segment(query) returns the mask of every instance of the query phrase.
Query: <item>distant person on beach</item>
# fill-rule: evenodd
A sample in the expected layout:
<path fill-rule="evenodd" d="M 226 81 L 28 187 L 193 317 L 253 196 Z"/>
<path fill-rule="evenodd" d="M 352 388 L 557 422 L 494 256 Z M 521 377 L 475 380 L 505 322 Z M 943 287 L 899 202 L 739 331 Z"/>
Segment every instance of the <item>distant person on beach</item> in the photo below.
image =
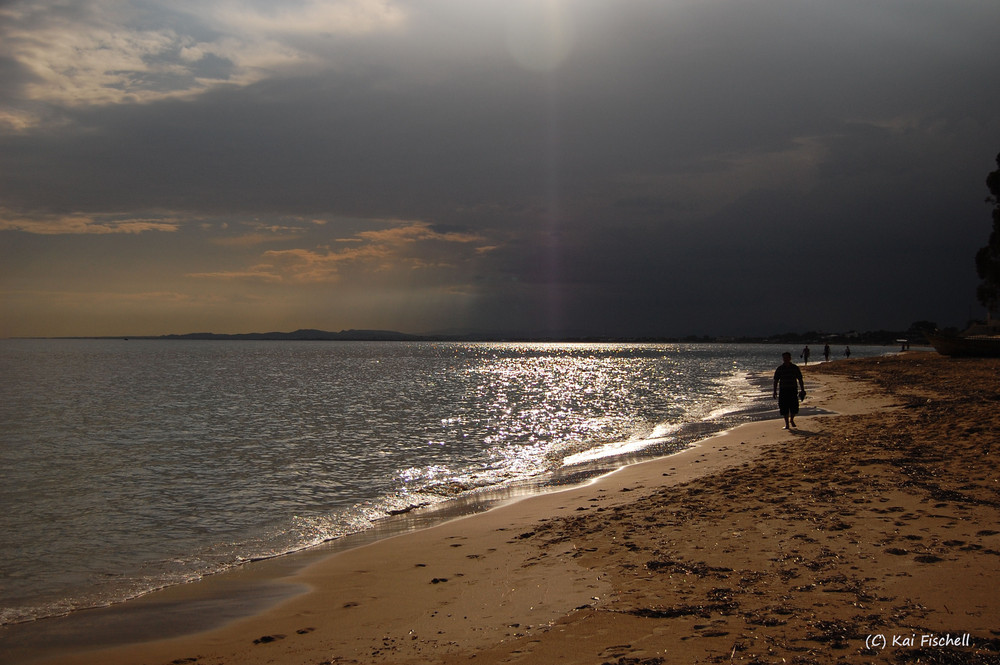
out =
<path fill-rule="evenodd" d="M 851 353 L 850 347 L 848 345 L 845 350 L 845 355 L 848 359 L 850 357 Z"/>
<path fill-rule="evenodd" d="M 824 355 L 825 361 L 829 362 L 831 351 L 829 343 L 825 344 L 823 353 Z"/>
<path fill-rule="evenodd" d="M 798 366 L 793 363 L 791 353 L 786 352 L 782 354 L 783 363 L 775 370 L 773 385 L 773 397 L 778 400 L 779 410 L 785 421 L 785 430 L 795 426 L 794 416 L 798 414 L 799 408 L 799 400 L 805 397 L 804 383 L 801 371 Z"/>
<path fill-rule="evenodd" d="M 810 355 L 810 350 L 807 344 L 804 348 L 800 355 L 804 360 L 804 364 L 808 364 L 809 359 Z"/>

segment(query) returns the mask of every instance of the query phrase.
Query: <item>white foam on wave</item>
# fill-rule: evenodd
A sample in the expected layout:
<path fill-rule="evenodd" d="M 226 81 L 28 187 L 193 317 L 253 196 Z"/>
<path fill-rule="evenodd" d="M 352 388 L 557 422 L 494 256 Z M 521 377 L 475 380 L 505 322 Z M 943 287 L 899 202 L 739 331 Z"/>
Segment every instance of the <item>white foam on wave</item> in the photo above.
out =
<path fill-rule="evenodd" d="M 656 428 L 660 433 L 652 437 L 620 442 L 604 444 L 563 458 L 563 466 L 572 466 L 607 458 L 637 453 L 652 446 L 670 441 L 669 431 L 676 431 L 681 426 L 677 425 L 672 426 L 660 425 Z"/>

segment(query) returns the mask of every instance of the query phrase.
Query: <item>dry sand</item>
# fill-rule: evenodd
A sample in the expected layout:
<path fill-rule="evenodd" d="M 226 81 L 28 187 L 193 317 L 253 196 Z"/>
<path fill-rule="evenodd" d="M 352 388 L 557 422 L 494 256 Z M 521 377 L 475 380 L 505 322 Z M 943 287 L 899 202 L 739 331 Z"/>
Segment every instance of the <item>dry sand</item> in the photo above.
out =
<path fill-rule="evenodd" d="M 589 485 L 525 499 L 493 510 L 330 556 L 299 573 L 295 581 L 312 589 L 263 613 L 206 633 L 60 658 L 51 662 L 167 665 L 373 663 L 556 663 L 654 665 L 661 663 L 1000 663 L 1000 486 L 994 442 L 1000 433 L 1000 360 L 951 360 L 929 352 L 877 359 L 840 361 L 806 368 L 809 404 L 837 414 L 798 418 L 799 429 L 787 433 L 779 420 L 757 422 L 712 438 L 679 455 L 629 467 Z M 920 644 L 928 636 L 964 640 L 967 646 Z"/>

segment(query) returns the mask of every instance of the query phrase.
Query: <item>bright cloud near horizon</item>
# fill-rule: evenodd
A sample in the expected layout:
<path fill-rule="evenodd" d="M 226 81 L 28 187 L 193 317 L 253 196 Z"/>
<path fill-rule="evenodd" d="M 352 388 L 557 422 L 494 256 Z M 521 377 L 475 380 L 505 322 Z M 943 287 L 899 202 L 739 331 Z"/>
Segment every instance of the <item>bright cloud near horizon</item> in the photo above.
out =
<path fill-rule="evenodd" d="M 424 332 L 469 330 L 601 335 L 762 334 L 792 330 L 898 329 L 920 319 L 956 326 L 983 313 L 975 300 L 974 253 L 987 241 L 991 225 L 984 181 L 1000 149 L 1000 91 L 993 81 L 1000 54 L 1000 4 L 966 0 L 918 3 L 905 0 L 634 0 L 288 0 L 0 0 L 0 337 L 117 335 L 362 328 Z"/>

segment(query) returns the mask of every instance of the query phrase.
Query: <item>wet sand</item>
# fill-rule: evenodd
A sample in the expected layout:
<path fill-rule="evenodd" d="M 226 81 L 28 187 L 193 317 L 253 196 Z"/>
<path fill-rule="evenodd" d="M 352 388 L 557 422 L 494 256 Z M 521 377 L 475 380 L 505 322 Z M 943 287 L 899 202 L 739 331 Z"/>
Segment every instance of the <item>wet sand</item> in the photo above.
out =
<path fill-rule="evenodd" d="M 1000 663 L 1000 474 L 996 462 L 1000 417 L 1000 360 L 951 360 L 932 353 L 916 352 L 878 359 L 839 361 L 806 368 L 807 404 L 837 413 L 799 418 L 797 430 L 785 431 L 778 420 L 759 421 L 711 438 L 681 454 L 628 467 L 588 485 L 524 499 L 493 510 L 337 553 L 292 574 L 288 581 L 310 589 L 258 614 L 203 633 L 57 658 L 46 662 L 127 664 L 548 663 L 655 665 L 662 663 L 908 663 Z M 933 643 L 947 637 L 960 645 Z"/>

